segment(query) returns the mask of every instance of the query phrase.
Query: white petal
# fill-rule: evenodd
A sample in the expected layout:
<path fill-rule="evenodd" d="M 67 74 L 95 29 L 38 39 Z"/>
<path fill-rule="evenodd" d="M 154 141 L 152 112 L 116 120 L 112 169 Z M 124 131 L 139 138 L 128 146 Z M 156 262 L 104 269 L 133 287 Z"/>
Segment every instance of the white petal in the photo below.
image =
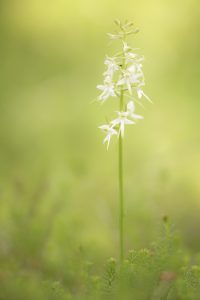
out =
<path fill-rule="evenodd" d="M 133 113 L 135 109 L 135 106 L 133 101 L 129 101 L 127 105 L 127 110 L 131 113 Z"/>
<path fill-rule="evenodd" d="M 127 43 L 123 41 L 123 48 L 124 52 L 125 52 L 130 49 L 130 48 Z"/>
<path fill-rule="evenodd" d="M 135 73 L 136 69 L 135 65 L 131 65 L 128 69 L 130 72 Z"/>
<path fill-rule="evenodd" d="M 135 124 L 135 122 L 133 122 L 133 121 L 128 119 L 124 119 L 124 124 Z"/>
<path fill-rule="evenodd" d="M 111 128 L 110 127 L 111 133 L 112 135 L 116 135 L 117 133 L 117 131 L 115 129 Z"/>
<path fill-rule="evenodd" d="M 124 117 L 126 118 L 129 114 L 129 112 L 123 111 L 122 112 L 118 112 L 119 117 L 125 118 Z"/>
<path fill-rule="evenodd" d="M 102 125 L 97 128 L 99 128 L 103 130 L 108 130 L 109 129 L 109 125 Z"/>
<path fill-rule="evenodd" d="M 135 119 L 143 119 L 145 117 L 135 114 L 130 115 Z"/>
<path fill-rule="evenodd" d="M 142 95 L 143 95 L 143 91 L 139 88 L 137 88 L 137 94 L 139 99 L 141 99 Z"/>
<path fill-rule="evenodd" d="M 131 85 L 129 80 L 127 80 L 126 84 L 127 82 L 127 87 L 130 94 L 131 96 L 132 94 L 132 90 Z"/>
<path fill-rule="evenodd" d="M 152 103 L 152 101 L 143 91 L 143 96 L 150 102 Z"/>
<path fill-rule="evenodd" d="M 110 39 L 114 40 L 115 39 L 119 39 L 121 37 L 119 35 L 111 34 L 112 33 L 107 33 L 107 34 L 110 38 Z"/>
<path fill-rule="evenodd" d="M 111 84 L 112 84 L 112 76 L 109 76 L 111 75 L 107 73 L 105 74 L 106 76 L 104 80 L 104 83 Z"/>
<path fill-rule="evenodd" d="M 97 85 L 97 87 L 96 85 L 97 89 L 104 90 L 105 86 L 103 85 Z"/>
<path fill-rule="evenodd" d="M 119 124 L 120 124 L 121 120 L 118 118 L 113 120 L 112 119 L 111 123 L 114 127 L 115 126 Z"/>
<path fill-rule="evenodd" d="M 117 85 L 122 85 L 126 83 L 126 82 L 125 78 L 121 78 L 117 83 Z"/>

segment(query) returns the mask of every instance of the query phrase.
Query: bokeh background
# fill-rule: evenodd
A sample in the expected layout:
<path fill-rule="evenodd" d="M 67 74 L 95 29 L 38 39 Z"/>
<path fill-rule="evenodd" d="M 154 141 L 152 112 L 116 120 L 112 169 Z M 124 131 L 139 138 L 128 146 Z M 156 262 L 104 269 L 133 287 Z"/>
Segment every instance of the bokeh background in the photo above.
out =
<path fill-rule="evenodd" d="M 113 22 L 115 18 L 133 20 L 140 31 L 137 35 L 130 40 L 133 46 L 140 48 L 145 57 L 144 70 L 146 77 L 146 92 L 153 101 L 152 105 L 144 101 L 145 109 L 138 108 L 138 112 L 146 117 L 138 125 L 127 129 L 124 150 L 126 210 L 126 249 L 148 246 L 157 234 L 162 215 L 168 215 L 174 225 L 180 232 L 184 243 L 191 253 L 200 250 L 199 232 L 200 226 L 200 140 L 199 95 L 200 43 L 199 38 L 200 12 L 198 0 L 149 1 L 77 0 L 0 0 L 0 7 L 0 257 L 2 270 L 1 277 L 6 276 L 6 270 L 18 270 L 28 268 L 49 276 L 65 274 L 78 271 L 75 267 L 70 268 L 81 255 L 97 264 L 110 256 L 118 257 L 118 194 L 117 143 L 113 142 L 108 152 L 102 144 L 102 135 L 97 127 L 105 121 L 105 117 L 110 115 L 116 103 L 112 101 L 102 106 L 93 102 L 99 93 L 96 89 L 96 85 L 102 83 L 103 61 L 106 54 L 112 54 L 113 48 L 109 43 L 106 33 L 114 30 L 115 26 Z"/>

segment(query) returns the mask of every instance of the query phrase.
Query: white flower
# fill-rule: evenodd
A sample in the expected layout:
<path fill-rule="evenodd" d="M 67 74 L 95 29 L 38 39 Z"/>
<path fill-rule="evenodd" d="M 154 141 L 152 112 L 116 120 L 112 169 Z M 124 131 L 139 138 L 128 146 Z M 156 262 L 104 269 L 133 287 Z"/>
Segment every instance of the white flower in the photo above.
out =
<path fill-rule="evenodd" d="M 102 85 L 97 85 L 97 89 L 101 90 L 102 92 L 102 93 L 98 98 L 98 99 L 103 102 L 102 103 L 110 97 L 116 97 L 114 82 L 113 84 L 111 77 L 107 76 L 104 81 L 104 84 Z"/>
<path fill-rule="evenodd" d="M 103 130 L 103 131 L 107 133 L 107 134 L 104 140 L 103 139 L 103 144 L 107 142 L 107 150 L 108 150 L 111 138 L 113 135 L 117 135 L 117 131 L 111 126 L 107 125 L 103 125 L 98 127 Z"/>
<path fill-rule="evenodd" d="M 136 64 L 144 60 L 144 58 L 139 55 L 132 52 L 131 51 L 135 50 L 139 50 L 139 48 L 134 48 L 134 49 L 130 47 L 127 43 L 123 41 L 123 49 L 125 61 L 126 64 L 131 63 L 136 63 Z"/>
<path fill-rule="evenodd" d="M 139 78 L 142 77 L 142 73 L 141 72 L 137 72 L 136 66 L 134 65 L 132 65 L 126 69 L 123 73 L 123 77 L 117 82 L 117 85 L 127 85 L 128 90 L 131 95 L 132 95 L 132 84 L 138 84 L 139 82 Z"/>
<path fill-rule="evenodd" d="M 127 111 L 129 116 L 134 119 L 143 119 L 143 117 L 134 113 L 135 111 L 135 106 L 133 101 L 129 101 L 127 105 Z"/>
<path fill-rule="evenodd" d="M 107 33 L 107 34 L 111 40 L 115 40 L 123 38 L 122 37 L 122 35 L 121 34 L 117 34 Z"/>
<path fill-rule="evenodd" d="M 122 137 L 124 137 L 124 133 L 125 125 L 135 124 L 135 122 L 132 122 L 134 121 L 128 119 L 129 113 L 127 112 L 118 112 L 118 118 L 113 120 L 112 122 L 111 120 L 112 127 L 114 127 L 118 125 L 119 125 L 119 135 L 120 133 Z"/>
<path fill-rule="evenodd" d="M 149 102 L 153 102 L 151 100 L 144 92 L 141 88 L 141 86 L 144 86 L 144 82 L 142 82 L 138 87 L 137 85 L 136 90 L 138 98 L 140 99 L 144 96 Z"/>
<path fill-rule="evenodd" d="M 137 54 L 131 52 L 127 52 L 123 55 L 125 56 L 125 60 L 126 64 L 130 63 L 134 63 L 137 64 L 145 59 L 141 56 Z"/>
<path fill-rule="evenodd" d="M 124 52 L 128 52 L 129 51 L 133 49 L 127 44 L 127 43 L 123 41 L 123 50 Z"/>
<path fill-rule="evenodd" d="M 141 63 L 138 63 L 136 64 L 137 72 L 140 72 L 144 78 L 144 76 L 142 71 L 142 67 L 143 67 Z"/>
<path fill-rule="evenodd" d="M 104 73 L 104 75 L 108 75 L 108 76 L 112 77 L 115 71 L 119 70 L 119 67 L 117 63 L 116 62 L 116 58 L 114 57 L 112 58 L 107 56 L 104 62 L 105 65 L 107 65 L 107 69 Z"/>
<path fill-rule="evenodd" d="M 126 54 L 125 52 L 125 62 L 126 64 L 131 63 L 136 59 L 137 56 L 138 55 L 131 52 L 127 52 Z"/>

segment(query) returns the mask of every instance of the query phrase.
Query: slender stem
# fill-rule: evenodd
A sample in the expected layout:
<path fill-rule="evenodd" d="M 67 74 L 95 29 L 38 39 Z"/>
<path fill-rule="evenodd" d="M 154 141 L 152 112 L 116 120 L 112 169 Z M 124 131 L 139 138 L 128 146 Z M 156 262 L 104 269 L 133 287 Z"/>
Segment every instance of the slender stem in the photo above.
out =
<path fill-rule="evenodd" d="M 123 182 L 123 139 L 121 134 L 120 132 L 119 139 L 119 226 L 120 232 L 119 230 L 120 236 L 120 264 L 122 264 L 124 257 L 124 201 Z M 124 110 L 123 109 L 123 100 L 124 94 L 123 90 L 121 90 L 120 99 L 120 111 Z"/>
<path fill-rule="evenodd" d="M 123 138 L 120 131 L 119 140 L 119 223 L 120 247 L 120 265 L 122 265 L 124 258 L 124 196 L 123 177 Z M 120 111 L 123 111 L 124 103 L 124 92 L 123 88 L 121 89 L 119 105 Z M 122 64 L 122 69 L 124 69 L 125 64 L 125 60 L 123 57 Z M 124 31 L 124 42 L 126 39 L 126 35 Z"/>

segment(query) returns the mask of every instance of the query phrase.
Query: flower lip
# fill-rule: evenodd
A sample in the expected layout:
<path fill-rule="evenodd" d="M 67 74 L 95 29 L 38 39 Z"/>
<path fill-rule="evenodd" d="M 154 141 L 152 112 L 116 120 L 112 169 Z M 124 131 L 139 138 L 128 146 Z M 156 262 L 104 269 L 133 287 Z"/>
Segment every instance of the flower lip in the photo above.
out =
<path fill-rule="evenodd" d="M 97 85 L 97 89 L 101 90 L 102 92 L 98 98 L 100 101 L 104 102 L 110 97 L 116 97 L 115 88 L 114 83 L 108 78 L 110 77 L 106 77 L 105 81 L 104 79 L 104 84 L 102 85 Z"/>
<path fill-rule="evenodd" d="M 119 130 L 118 137 L 121 134 L 122 137 L 124 137 L 125 125 L 128 125 L 135 124 L 135 122 L 129 119 L 128 118 L 129 115 L 128 112 L 117 112 L 118 114 L 118 118 L 117 118 L 112 121 L 111 122 L 112 126 L 114 127 L 118 125 L 119 125 Z"/>
<path fill-rule="evenodd" d="M 117 131 L 111 126 L 110 127 L 107 123 L 106 125 L 103 125 L 99 126 L 100 129 L 107 133 L 106 137 L 104 138 L 103 143 L 104 145 L 107 141 L 107 150 L 108 150 L 111 138 L 113 135 L 117 135 Z"/>
<path fill-rule="evenodd" d="M 127 111 L 129 116 L 134 119 L 143 119 L 143 116 L 138 115 L 134 113 L 135 109 L 135 106 L 133 101 L 129 101 L 127 105 Z"/>

